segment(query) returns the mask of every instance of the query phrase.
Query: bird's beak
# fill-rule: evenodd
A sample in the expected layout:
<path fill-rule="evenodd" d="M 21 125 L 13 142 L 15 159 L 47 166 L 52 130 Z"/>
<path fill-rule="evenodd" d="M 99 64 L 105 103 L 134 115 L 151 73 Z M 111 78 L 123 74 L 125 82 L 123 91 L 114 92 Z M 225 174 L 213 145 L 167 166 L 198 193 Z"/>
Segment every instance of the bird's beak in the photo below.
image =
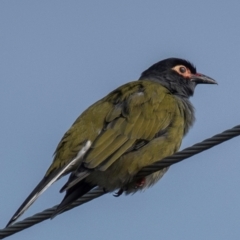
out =
<path fill-rule="evenodd" d="M 192 74 L 190 78 L 190 81 L 194 82 L 198 84 L 217 84 L 217 82 L 213 79 L 205 75 L 198 73 L 194 74 Z"/>

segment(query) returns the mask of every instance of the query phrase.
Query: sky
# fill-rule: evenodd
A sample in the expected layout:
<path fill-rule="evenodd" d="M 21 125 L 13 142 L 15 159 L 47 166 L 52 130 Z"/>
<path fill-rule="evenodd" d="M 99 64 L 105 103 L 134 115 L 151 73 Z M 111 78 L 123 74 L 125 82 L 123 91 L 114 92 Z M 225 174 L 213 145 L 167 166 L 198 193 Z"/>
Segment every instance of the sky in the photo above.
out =
<path fill-rule="evenodd" d="M 0 127 L 1 163 L 0 186 L 0 228 L 4 228 L 6 224 L 23 201 L 42 178 L 51 162 L 54 151 L 63 134 L 86 108 L 122 84 L 138 79 L 141 73 L 152 64 L 165 58 L 176 57 L 187 59 L 196 65 L 198 71 L 215 79 L 219 85 L 198 85 L 191 101 L 196 109 L 196 121 L 193 127 L 183 141 L 181 149 L 190 146 L 236 125 L 240 124 L 239 98 L 240 78 L 239 74 L 240 60 L 240 1 L 235 1 L 158 0 L 139 1 L 135 0 L 107 1 L 17 0 L 0 0 L 0 7 Z M 52 220 L 45 221 L 10 237 L 11 240 L 74 239 L 115 239 L 158 239 L 173 240 L 177 239 L 192 240 L 209 239 L 214 240 L 239 239 L 240 233 L 239 151 L 240 137 L 238 137 L 172 166 L 165 176 L 153 187 L 135 195 L 116 198 L 108 194 L 58 216 Z M 26 211 L 21 220 L 43 210 L 59 203 L 63 197 L 59 190 L 66 180 L 66 177 L 53 185 Z"/>

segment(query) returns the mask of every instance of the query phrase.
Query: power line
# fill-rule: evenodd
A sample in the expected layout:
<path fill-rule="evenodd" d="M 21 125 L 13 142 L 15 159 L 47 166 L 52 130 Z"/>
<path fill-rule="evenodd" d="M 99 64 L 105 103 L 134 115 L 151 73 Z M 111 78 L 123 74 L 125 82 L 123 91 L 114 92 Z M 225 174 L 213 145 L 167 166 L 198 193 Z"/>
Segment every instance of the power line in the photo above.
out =
<path fill-rule="evenodd" d="M 138 173 L 136 177 L 141 177 L 146 176 L 152 173 L 179 162 L 194 155 L 213 147 L 217 145 L 233 138 L 240 135 L 240 124 L 234 127 L 214 136 L 194 145 L 163 159 L 149 166 L 145 167 Z M 41 222 L 50 218 L 57 207 L 57 206 L 52 207 L 16 223 L 4 229 L 0 230 L 0 239 L 7 237 Z M 106 192 L 99 188 L 97 188 L 92 191 L 86 194 L 73 203 L 66 211 L 92 200 L 105 194 Z"/>
<path fill-rule="evenodd" d="M 184 149 L 184 150 L 180 151 L 153 164 L 143 168 L 138 174 L 139 177 L 149 175 L 149 173 L 156 172 L 154 171 L 160 170 L 166 167 L 168 167 L 183 160 L 195 155 L 201 152 L 209 149 L 215 146 L 224 142 L 240 135 L 240 125 L 238 125 L 234 127 L 223 132 L 219 134 L 217 134 L 210 138 L 204 140 L 204 141 L 195 144 L 190 147 Z"/>

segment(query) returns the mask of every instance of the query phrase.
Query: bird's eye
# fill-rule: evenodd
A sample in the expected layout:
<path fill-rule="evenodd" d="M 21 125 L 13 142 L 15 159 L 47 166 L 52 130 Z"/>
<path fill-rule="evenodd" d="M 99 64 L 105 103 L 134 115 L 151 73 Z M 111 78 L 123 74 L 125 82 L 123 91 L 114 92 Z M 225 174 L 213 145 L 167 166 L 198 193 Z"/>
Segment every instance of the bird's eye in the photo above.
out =
<path fill-rule="evenodd" d="M 186 72 L 186 68 L 184 67 L 180 67 L 179 70 L 181 73 L 185 73 Z"/>

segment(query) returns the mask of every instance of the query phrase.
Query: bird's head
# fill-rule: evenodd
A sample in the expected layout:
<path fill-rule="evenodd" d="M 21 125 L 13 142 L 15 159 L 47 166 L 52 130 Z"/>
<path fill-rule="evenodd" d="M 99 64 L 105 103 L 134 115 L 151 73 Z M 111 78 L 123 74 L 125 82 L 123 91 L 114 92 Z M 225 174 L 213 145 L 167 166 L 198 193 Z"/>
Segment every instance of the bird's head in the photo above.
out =
<path fill-rule="evenodd" d="M 189 62 L 185 60 L 177 58 L 169 58 L 156 63 L 142 73 L 139 80 L 147 80 L 154 81 L 158 82 L 167 88 L 173 93 L 188 97 L 193 95 L 194 91 L 196 85 L 201 83 L 204 84 L 217 84 L 217 82 L 211 78 L 203 74 L 197 73 L 195 66 Z"/>

